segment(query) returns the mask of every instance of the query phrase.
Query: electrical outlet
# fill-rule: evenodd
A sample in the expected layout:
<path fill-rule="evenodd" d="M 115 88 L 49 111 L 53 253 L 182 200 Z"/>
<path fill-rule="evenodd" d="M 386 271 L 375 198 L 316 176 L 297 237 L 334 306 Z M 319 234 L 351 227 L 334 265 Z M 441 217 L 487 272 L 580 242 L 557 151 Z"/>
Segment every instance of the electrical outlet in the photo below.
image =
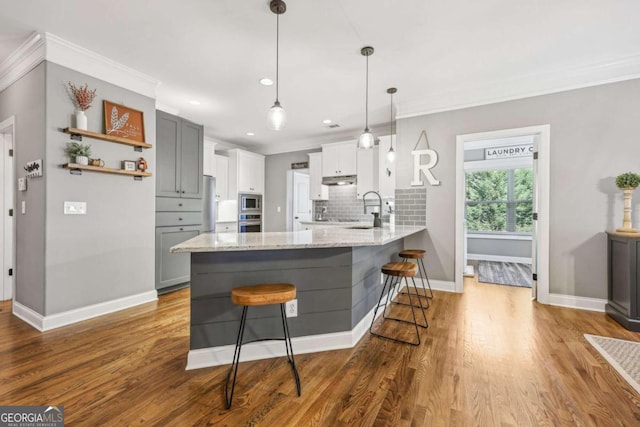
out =
<path fill-rule="evenodd" d="M 298 303 L 297 299 L 295 299 L 290 301 L 286 302 L 285 307 L 286 316 L 289 317 L 297 317 L 298 313 Z"/>

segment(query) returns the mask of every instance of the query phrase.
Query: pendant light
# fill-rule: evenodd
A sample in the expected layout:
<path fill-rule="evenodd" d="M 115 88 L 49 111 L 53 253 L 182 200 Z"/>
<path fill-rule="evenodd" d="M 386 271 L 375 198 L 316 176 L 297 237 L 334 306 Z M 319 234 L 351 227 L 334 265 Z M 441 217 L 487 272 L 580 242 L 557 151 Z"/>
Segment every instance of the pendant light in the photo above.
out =
<path fill-rule="evenodd" d="M 286 3 L 282 0 L 271 0 L 270 5 L 270 10 L 276 15 L 277 21 L 276 48 L 276 99 L 274 104 L 270 109 L 268 113 L 267 122 L 269 129 L 277 131 L 282 129 L 286 122 L 286 113 L 279 101 L 279 24 L 279 15 L 286 13 Z"/>
<path fill-rule="evenodd" d="M 397 92 L 397 88 L 388 88 L 387 93 L 391 95 L 390 110 L 390 146 L 389 150 L 386 155 L 389 162 L 393 162 L 395 158 L 395 152 L 393 148 L 393 121 L 394 123 L 393 116 L 393 94 Z"/>
<path fill-rule="evenodd" d="M 368 46 L 361 49 L 361 55 L 366 56 L 366 90 L 365 113 L 365 128 L 363 132 L 360 136 L 358 142 L 359 148 L 368 149 L 373 147 L 374 141 L 373 136 L 368 127 L 368 64 L 369 58 L 374 52 L 374 48 Z"/>

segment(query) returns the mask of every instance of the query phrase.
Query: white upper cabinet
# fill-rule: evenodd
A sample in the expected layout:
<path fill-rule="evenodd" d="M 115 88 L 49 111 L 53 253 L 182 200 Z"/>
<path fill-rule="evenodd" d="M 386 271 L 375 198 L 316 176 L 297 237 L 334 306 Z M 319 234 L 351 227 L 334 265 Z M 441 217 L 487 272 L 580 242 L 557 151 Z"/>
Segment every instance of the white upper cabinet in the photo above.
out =
<path fill-rule="evenodd" d="M 216 200 L 228 200 L 228 176 L 229 158 L 219 155 L 215 155 L 215 160 L 214 161 L 215 165 L 216 191 Z"/>
<path fill-rule="evenodd" d="M 389 150 L 391 142 L 391 136 L 384 136 L 379 138 L 379 151 L 378 153 L 379 192 L 382 198 L 395 198 L 396 178 L 396 165 L 397 159 L 391 162 L 387 159 L 387 154 Z M 394 150 L 397 149 L 394 136 L 393 140 L 394 142 Z"/>
<path fill-rule="evenodd" d="M 328 186 L 322 184 L 322 153 L 320 152 L 308 154 L 309 158 L 310 191 L 310 200 L 328 200 Z"/>
<path fill-rule="evenodd" d="M 322 144 L 322 176 L 327 177 L 338 176 L 357 175 L 357 146 L 355 141 L 342 142 L 327 144 Z"/>
<path fill-rule="evenodd" d="M 210 140 L 204 139 L 203 154 L 203 175 L 216 176 L 215 165 L 215 158 L 214 160 L 215 153 L 215 149 L 216 143 Z"/>
<path fill-rule="evenodd" d="M 366 192 L 371 191 L 378 191 L 379 189 L 378 177 L 379 173 L 378 166 L 378 147 L 374 147 L 370 149 L 363 149 L 357 150 L 357 181 L 356 185 L 357 189 L 357 198 L 361 199 Z"/>
<path fill-rule="evenodd" d="M 264 194 L 264 183 L 265 159 L 263 155 L 258 154 L 238 149 L 229 150 L 229 196 L 233 199 L 237 198 L 238 193 L 249 193 Z"/>

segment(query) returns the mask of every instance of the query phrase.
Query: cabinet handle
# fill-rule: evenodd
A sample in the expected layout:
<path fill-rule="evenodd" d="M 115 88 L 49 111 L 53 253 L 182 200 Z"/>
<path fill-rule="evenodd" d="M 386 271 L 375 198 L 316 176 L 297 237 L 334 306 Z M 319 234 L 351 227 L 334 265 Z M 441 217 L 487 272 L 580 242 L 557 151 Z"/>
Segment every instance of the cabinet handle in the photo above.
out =
<path fill-rule="evenodd" d="M 181 226 L 179 230 L 182 231 L 184 230 Z"/>
<path fill-rule="evenodd" d="M 178 206 L 181 207 L 184 205 L 181 203 L 179 203 Z"/>
<path fill-rule="evenodd" d="M 176 190 L 176 193 L 180 193 L 180 191 L 178 190 Z"/>
<path fill-rule="evenodd" d="M 185 190 L 182 190 L 181 193 L 185 193 Z"/>
<path fill-rule="evenodd" d="M 182 221 L 183 219 L 184 218 L 179 218 L 179 221 Z"/>

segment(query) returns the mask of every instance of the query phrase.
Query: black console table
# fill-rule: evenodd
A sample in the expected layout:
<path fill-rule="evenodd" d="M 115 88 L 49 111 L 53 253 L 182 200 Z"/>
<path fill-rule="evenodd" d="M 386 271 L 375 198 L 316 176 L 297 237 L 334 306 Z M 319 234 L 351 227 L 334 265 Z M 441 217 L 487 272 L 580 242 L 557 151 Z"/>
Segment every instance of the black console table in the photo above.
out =
<path fill-rule="evenodd" d="M 605 307 L 606 313 L 627 329 L 638 332 L 640 328 L 640 315 L 639 311 L 640 301 L 640 271 L 638 267 L 640 263 L 640 233 L 607 232 L 607 243 L 608 265 L 607 271 L 608 281 L 608 302 Z"/>

